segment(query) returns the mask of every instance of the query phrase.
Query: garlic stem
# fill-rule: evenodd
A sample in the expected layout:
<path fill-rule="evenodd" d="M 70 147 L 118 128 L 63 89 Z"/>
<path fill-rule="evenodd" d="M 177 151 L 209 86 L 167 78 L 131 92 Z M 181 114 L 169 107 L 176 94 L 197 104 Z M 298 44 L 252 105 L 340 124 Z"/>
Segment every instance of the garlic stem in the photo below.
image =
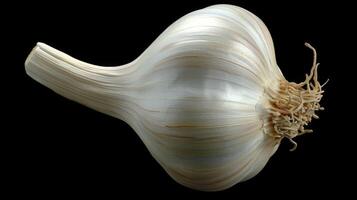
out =
<path fill-rule="evenodd" d="M 120 94 L 121 84 L 122 80 L 121 77 L 131 72 L 131 67 L 133 63 L 117 67 L 103 67 L 90 64 L 80 61 L 49 46 L 42 43 L 37 43 L 25 62 L 26 73 L 34 79 L 59 94 L 67 98 L 96 110 L 121 119 L 124 112 L 118 102 L 125 101 L 125 96 Z"/>

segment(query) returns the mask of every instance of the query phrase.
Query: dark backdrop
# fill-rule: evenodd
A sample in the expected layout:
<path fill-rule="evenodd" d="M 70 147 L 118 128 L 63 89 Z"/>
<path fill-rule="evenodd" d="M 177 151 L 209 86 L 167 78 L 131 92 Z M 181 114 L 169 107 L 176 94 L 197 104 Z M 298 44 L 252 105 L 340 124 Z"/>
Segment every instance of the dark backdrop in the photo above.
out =
<path fill-rule="evenodd" d="M 139 1 L 130 3 L 118 1 L 114 3 L 100 1 L 96 3 L 48 2 L 15 3 L 9 7 L 2 18 L 5 24 L 3 42 L 8 45 L 4 50 L 3 59 L 9 61 L 4 68 L 9 71 L 2 74 L 2 80 L 6 80 L 2 98 L 9 101 L 2 105 L 7 112 L 5 119 L 3 133 L 12 139 L 4 140 L 4 164 L 10 168 L 3 173 L 11 178 L 4 180 L 7 186 L 13 190 L 12 195 L 36 195 L 52 197 L 71 194 L 77 196 L 108 195 L 118 198 L 127 193 L 132 195 L 145 194 L 150 191 L 158 194 L 171 193 L 182 193 L 204 195 L 211 194 L 194 191 L 175 183 L 151 156 L 133 130 L 123 122 L 92 110 L 63 98 L 31 79 L 25 74 L 23 65 L 25 58 L 38 41 L 46 43 L 74 57 L 87 62 L 105 66 L 126 64 L 139 56 L 163 30 L 180 17 L 192 11 L 217 3 L 230 3 L 247 9 L 263 20 L 269 29 L 273 38 L 276 50 L 277 61 L 282 71 L 288 80 L 299 82 L 304 79 L 304 74 L 310 70 L 312 58 L 311 51 L 304 46 L 304 42 L 308 41 L 317 49 L 320 63 L 320 81 L 330 78 L 322 104 L 327 110 L 319 113 L 321 119 L 313 121 L 311 127 L 315 132 L 295 139 L 299 145 L 296 151 L 289 153 L 290 143 L 284 141 L 277 152 L 259 174 L 250 180 L 239 184 L 225 191 L 212 194 L 218 196 L 232 194 L 237 198 L 261 195 L 272 198 L 286 195 L 306 197 L 337 194 L 346 196 L 354 178 L 354 170 L 353 126 L 353 103 L 354 80 L 347 77 L 352 73 L 354 54 L 350 55 L 347 48 L 353 46 L 351 13 L 342 1 L 331 3 L 303 1 L 291 1 L 284 3 L 277 1 L 249 1 L 245 0 L 227 1 L 175 1 L 143 3 Z"/>

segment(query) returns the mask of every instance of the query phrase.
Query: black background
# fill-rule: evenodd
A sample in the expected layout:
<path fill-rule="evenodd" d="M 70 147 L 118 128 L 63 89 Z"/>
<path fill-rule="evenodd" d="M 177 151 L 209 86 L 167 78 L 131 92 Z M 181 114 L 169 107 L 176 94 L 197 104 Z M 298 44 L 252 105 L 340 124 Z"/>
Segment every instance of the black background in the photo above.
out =
<path fill-rule="evenodd" d="M 353 111 L 353 95 L 344 91 L 354 91 L 354 80 L 347 77 L 352 73 L 354 55 L 349 54 L 347 48 L 353 46 L 352 29 L 352 12 L 348 11 L 349 6 L 342 2 L 326 3 L 303 1 L 290 1 L 286 3 L 275 1 L 265 3 L 258 1 L 237 1 L 175 1 L 145 3 L 141 2 L 100 2 L 94 3 L 84 2 L 76 4 L 72 2 L 33 2 L 29 3 L 19 2 L 9 6 L 2 19 L 5 25 L 3 43 L 7 45 L 4 49 L 3 59 L 9 61 L 4 68 L 9 71 L 2 74 L 4 100 L 9 100 L 4 104 L 4 110 L 8 111 L 5 118 L 3 134 L 11 138 L 4 140 L 4 164 L 10 168 L 3 173 L 11 178 L 4 180 L 14 196 L 18 195 L 51 197 L 72 195 L 79 196 L 108 195 L 118 198 L 126 194 L 137 195 L 152 192 L 159 194 L 176 193 L 223 196 L 229 194 L 236 198 L 260 195 L 270 198 L 297 196 L 305 197 L 333 195 L 345 196 L 354 185 L 348 181 L 354 180 L 354 157 L 353 139 L 355 132 L 351 128 L 353 117 L 348 117 Z M 273 37 L 278 63 L 287 80 L 298 82 L 304 80 L 304 74 L 311 68 L 312 56 L 311 51 L 303 46 L 305 41 L 310 42 L 318 51 L 318 59 L 321 64 L 319 77 L 322 82 L 330 78 L 322 104 L 327 109 L 319 114 L 321 119 L 312 121 L 311 127 L 315 132 L 296 139 L 299 145 L 296 151 L 289 153 L 290 143 L 284 141 L 277 152 L 262 171 L 254 178 L 224 191 L 215 193 L 203 193 L 186 188 L 174 182 L 151 156 L 133 130 L 123 122 L 92 110 L 63 98 L 33 80 L 25 74 L 23 63 L 28 54 L 39 40 L 81 60 L 98 65 L 108 66 L 128 63 L 141 54 L 162 31 L 180 17 L 190 12 L 216 3 L 228 3 L 240 6 L 254 13 L 265 22 Z"/>

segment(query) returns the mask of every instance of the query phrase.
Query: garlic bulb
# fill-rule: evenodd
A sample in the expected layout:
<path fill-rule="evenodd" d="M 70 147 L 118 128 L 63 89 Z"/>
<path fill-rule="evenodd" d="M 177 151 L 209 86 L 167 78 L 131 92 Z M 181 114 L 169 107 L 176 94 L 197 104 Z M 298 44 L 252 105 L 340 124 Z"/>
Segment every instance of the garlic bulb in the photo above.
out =
<path fill-rule="evenodd" d="M 311 131 L 304 128 L 313 118 L 317 118 L 315 111 L 324 109 L 319 105 L 323 92 L 317 78 L 316 50 L 307 44 L 314 54 L 313 66 L 305 81 L 299 84 L 286 81 L 276 62 L 273 44 L 270 34 L 263 22 L 247 10 L 231 5 L 215 5 L 187 14 L 169 27 L 135 60 L 128 64 L 116 67 L 102 67 L 82 62 L 42 43 L 38 43 L 26 60 L 25 67 L 27 74 L 37 81 L 59 94 L 69 99 L 122 120 L 129 124 L 139 136 L 152 155 L 173 179 L 190 188 L 206 191 L 216 191 L 228 188 L 239 182 L 250 179 L 260 171 L 277 149 L 282 139 L 286 138 L 296 144 L 292 139 L 297 136 Z"/>

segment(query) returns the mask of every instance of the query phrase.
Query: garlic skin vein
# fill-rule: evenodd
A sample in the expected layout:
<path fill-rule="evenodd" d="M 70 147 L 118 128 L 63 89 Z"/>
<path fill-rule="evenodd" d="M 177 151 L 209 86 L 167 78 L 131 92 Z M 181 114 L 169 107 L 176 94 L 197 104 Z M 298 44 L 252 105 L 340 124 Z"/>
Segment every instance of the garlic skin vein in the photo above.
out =
<path fill-rule="evenodd" d="M 316 116 L 315 111 L 323 109 L 319 104 L 323 92 L 317 78 L 316 52 L 310 45 L 306 45 L 316 53 L 312 69 L 305 82 L 298 84 L 287 82 L 276 63 L 273 43 L 269 31 L 261 20 L 245 9 L 230 5 L 214 5 L 188 14 L 178 20 L 169 27 L 134 61 L 125 65 L 114 67 L 102 67 L 86 63 L 73 58 L 43 43 L 37 43 L 25 62 L 25 69 L 29 76 L 62 96 L 101 112 L 125 121 L 133 128 L 153 156 L 173 179 L 186 186 L 197 190 L 210 191 L 224 190 L 240 182 L 254 177 L 265 165 L 278 148 L 281 140 L 285 137 L 291 140 L 295 137 L 309 131 L 303 128 Z"/>

